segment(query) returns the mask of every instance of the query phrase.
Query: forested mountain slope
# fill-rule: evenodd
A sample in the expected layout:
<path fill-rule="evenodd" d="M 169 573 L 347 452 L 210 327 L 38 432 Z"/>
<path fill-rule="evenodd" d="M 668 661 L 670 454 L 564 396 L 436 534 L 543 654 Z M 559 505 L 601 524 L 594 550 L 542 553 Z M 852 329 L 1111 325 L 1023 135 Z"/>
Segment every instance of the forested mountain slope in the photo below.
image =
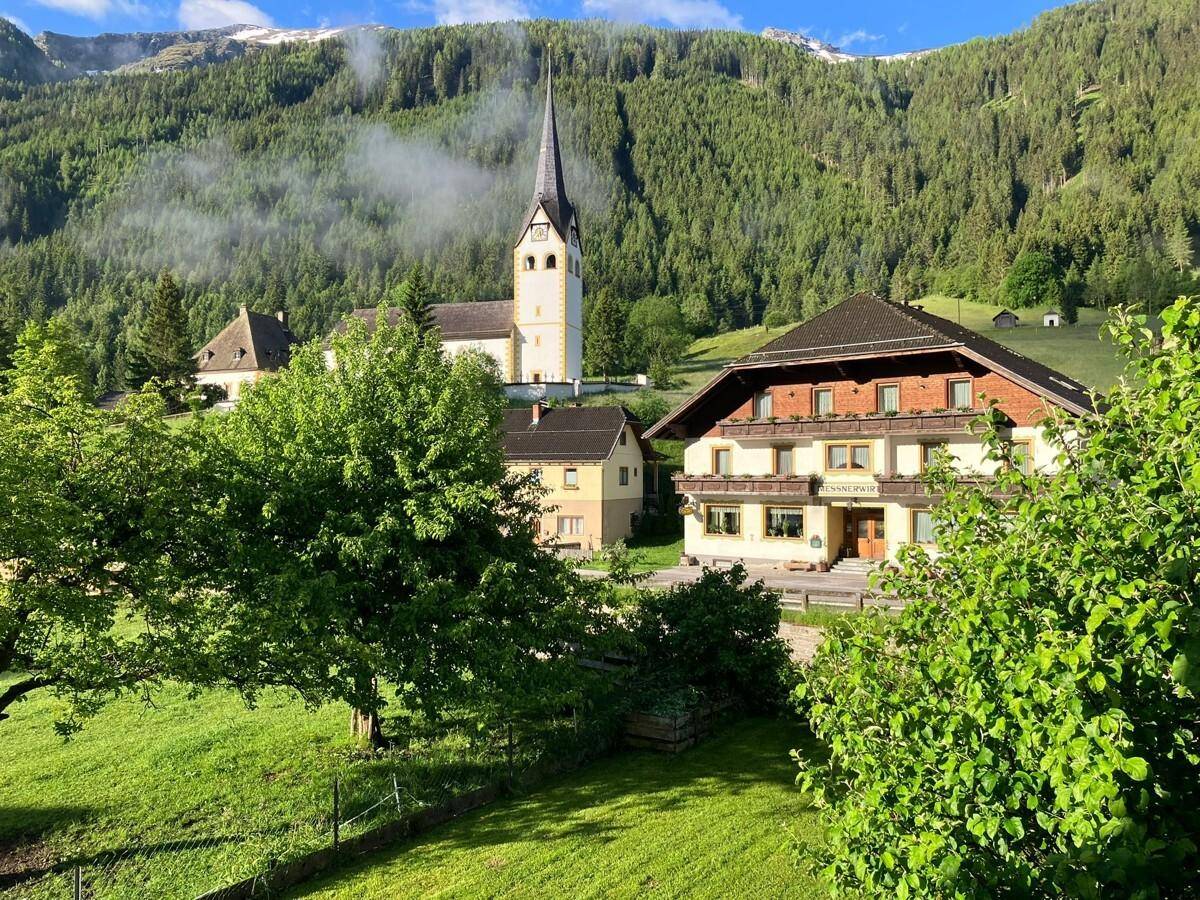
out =
<path fill-rule="evenodd" d="M 435 294 L 447 300 L 494 299 L 511 292 L 511 242 L 531 189 L 547 46 L 553 47 L 556 91 L 569 188 L 581 212 L 589 297 L 608 290 L 629 301 L 651 293 L 704 296 L 719 321 L 732 328 L 760 321 L 769 308 L 797 317 L 861 288 L 906 295 L 932 288 L 986 295 L 1024 248 L 1047 249 L 1096 304 L 1170 295 L 1186 283 L 1178 246 L 1200 231 L 1200 0 L 1105 0 L 1054 10 L 1017 35 L 948 48 L 913 61 L 828 64 L 790 46 L 739 32 L 677 32 L 585 22 L 447 27 L 274 47 L 226 62 L 181 72 L 115 75 L 34 86 L 4 81 L 0 94 L 0 317 L 8 325 L 64 307 L 85 334 L 102 387 L 121 382 L 127 336 L 143 315 L 157 270 L 169 265 L 186 287 L 191 329 L 197 342 L 213 334 L 243 301 L 263 311 L 286 305 L 301 336 L 318 335 L 351 306 L 376 303 L 416 259 L 430 267 Z"/>

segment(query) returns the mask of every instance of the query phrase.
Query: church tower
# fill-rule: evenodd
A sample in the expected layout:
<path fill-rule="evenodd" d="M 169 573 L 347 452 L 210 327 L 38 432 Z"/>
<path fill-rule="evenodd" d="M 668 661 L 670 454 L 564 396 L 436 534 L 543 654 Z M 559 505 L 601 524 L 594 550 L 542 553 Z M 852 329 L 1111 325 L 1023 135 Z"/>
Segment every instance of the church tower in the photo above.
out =
<path fill-rule="evenodd" d="M 558 140 L 550 70 L 548 66 L 545 113 L 532 202 L 526 214 L 514 251 L 514 319 L 517 331 L 513 370 L 522 382 L 570 382 L 582 378 L 582 251 L 574 209 L 567 196 Z"/>

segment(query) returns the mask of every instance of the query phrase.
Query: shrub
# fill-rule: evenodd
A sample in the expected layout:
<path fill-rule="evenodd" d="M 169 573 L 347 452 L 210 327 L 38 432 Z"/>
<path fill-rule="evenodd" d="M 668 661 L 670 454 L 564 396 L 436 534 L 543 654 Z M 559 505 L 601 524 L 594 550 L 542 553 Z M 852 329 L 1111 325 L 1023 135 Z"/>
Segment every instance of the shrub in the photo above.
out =
<path fill-rule="evenodd" d="M 710 693 L 733 696 L 756 708 L 769 708 L 782 702 L 786 696 L 790 670 L 788 646 L 777 636 L 780 613 L 777 597 L 759 581 L 748 585 L 746 570 L 738 564 L 727 571 L 705 568 L 698 581 L 666 590 L 643 591 L 631 622 L 634 637 L 643 655 L 641 668 L 659 687 L 690 685 Z"/>
<path fill-rule="evenodd" d="M 928 478 L 945 500 L 934 512 L 941 553 L 935 560 L 918 547 L 902 549 L 897 569 L 883 575 L 883 585 L 908 603 L 899 618 L 839 629 L 830 636 L 798 692 L 815 732 L 831 747 L 828 761 L 801 762 L 801 779 L 827 813 L 830 837 L 824 870 L 837 891 L 858 895 L 906 897 L 1053 896 L 1191 896 L 1200 859 L 1200 590 L 1200 447 L 1194 424 L 1200 417 L 1200 299 L 1182 300 L 1164 313 L 1163 345 L 1157 348 L 1143 318 L 1122 314 L 1110 330 L 1132 360 L 1128 374 L 1099 415 L 1049 423 L 1049 435 L 1064 447 L 1056 476 L 1025 475 L 1011 467 L 996 478 L 1000 494 L 956 486 L 952 472 L 939 463 Z M 987 438 L 992 458 L 1003 458 L 1005 446 L 993 427 Z"/>

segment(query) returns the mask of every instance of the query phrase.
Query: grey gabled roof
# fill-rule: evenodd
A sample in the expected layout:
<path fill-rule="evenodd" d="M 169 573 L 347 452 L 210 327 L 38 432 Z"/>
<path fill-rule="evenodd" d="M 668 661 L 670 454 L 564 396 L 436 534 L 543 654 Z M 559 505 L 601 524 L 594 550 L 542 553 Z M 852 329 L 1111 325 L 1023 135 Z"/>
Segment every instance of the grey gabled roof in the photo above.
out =
<path fill-rule="evenodd" d="M 482 301 L 439 304 L 431 305 L 434 323 L 440 329 L 443 340 L 479 340 L 510 337 L 513 329 L 513 301 Z M 354 309 L 349 315 L 363 321 L 369 331 L 373 331 L 376 323 L 377 308 Z M 389 324 L 394 326 L 402 312 L 397 306 L 387 310 Z M 342 320 L 335 328 L 340 332 L 345 332 L 346 320 Z"/>
<path fill-rule="evenodd" d="M 275 370 L 286 366 L 290 359 L 290 347 L 299 341 L 280 319 L 275 316 L 250 311 L 244 306 L 239 309 L 238 316 L 195 354 L 198 372 Z"/>
<path fill-rule="evenodd" d="M 569 232 L 574 216 L 574 209 L 567 196 L 558 138 L 552 88 L 552 78 L 548 66 L 545 114 L 532 199 L 516 241 L 521 240 L 540 207 L 545 209 L 548 217 L 563 238 L 569 240 Z"/>
<path fill-rule="evenodd" d="M 632 426 L 646 459 L 657 459 L 657 453 L 641 438 L 642 424 L 634 415 L 622 406 L 604 407 L 542 407 L 539 422 L 533 424 L 531 407 L 512 408 L 504 411 L 502 445 L 507 459 L 511 461 L 541 462 L 602 461 L 609 458 L 616 447 L 621 433 L 626 425 Z"/>

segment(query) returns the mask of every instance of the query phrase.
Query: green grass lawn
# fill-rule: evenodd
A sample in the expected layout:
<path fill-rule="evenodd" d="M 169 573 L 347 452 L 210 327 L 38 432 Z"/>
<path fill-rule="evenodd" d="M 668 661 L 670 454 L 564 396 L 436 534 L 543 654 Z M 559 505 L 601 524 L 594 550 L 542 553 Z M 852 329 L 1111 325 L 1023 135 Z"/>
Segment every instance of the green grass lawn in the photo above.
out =
<path fill-rule="evenodd" d="M 389 790 L 396 775 L 405 804 L 434 803 L 497 778 L 504 769 L 502 747 L 472 749 L 464 732 L 430 737 L 379 755 L 361 753 L 350 740 L 348 708 L 332 704 L 310 712 L 288 694 L 270 691 L 252 711 L 230 692 L 206 691 L 193 700 L 182 688 L 169 686 L 156 693 L 153 709 L 132 698 L 109 705 L 68 743 L 51 729 L 57 703 L 43 692 L 18 705 L 10 719 L 0 723 L 0 886 L 6 896 L 69 897 L 70 868 L 78 861 L 98 897 L 188 897 L 261 871 L 271 858 L 285 859 L 328 842 L 333 777 L 340 777 L 345 810 L 352 815 Z M 0 676 L 1 689 L 12 676 Z"/>
<path fill-rule="evenodd" d="M 822 840 L 816 816 L 794 785 L 795 766 L 787 754 L 792 747 L 811 748 L 811 741 L 796 720 L 747 720 L 732 725 L 719 735 L 678 756 L 633 752 L 616 755 L 571 775 L 560 777 L 528 797 L 502 801 L 435 829 L 415 841 L 371 856 L 296 891 L 292 896 L 309 898 L 482 897 L 825 897 L 823 887 L 796 869 L 797 852 Z"/>
<path fill-rule="evenodd" d="M 683 549 L 683 536 L 652 536 L 631 538 L 627 543 L 628 548 L 640 557 L 640 562 L 634 569 L 640 572 L 649 572 L 678 565 Z M 605 561 L 597 558 L 583 564 L 583 568 L 606 571 L 610 568 Z"/>

